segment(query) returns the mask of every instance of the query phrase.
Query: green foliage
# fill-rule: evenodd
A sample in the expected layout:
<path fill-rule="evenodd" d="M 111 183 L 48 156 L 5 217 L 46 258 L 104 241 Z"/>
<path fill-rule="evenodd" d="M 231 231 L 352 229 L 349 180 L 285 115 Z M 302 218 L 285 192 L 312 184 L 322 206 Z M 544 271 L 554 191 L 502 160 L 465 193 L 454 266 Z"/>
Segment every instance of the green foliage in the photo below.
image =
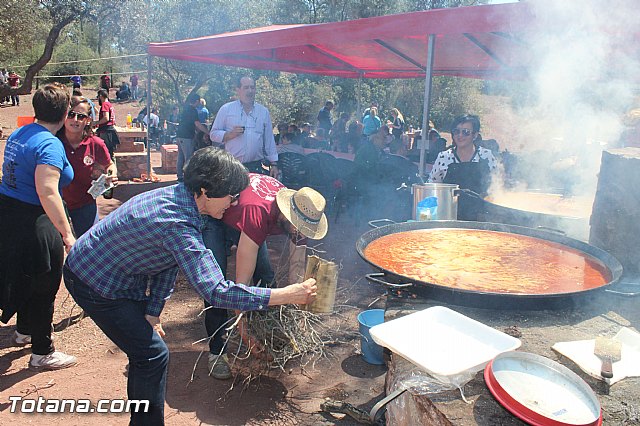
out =
<path fill-rule="evenodd" d="M 0 62 L 5 66 L 12 66 L 20 64 L 31 64 L 32 56 L 28 54 L 31 46 L 43 40 L 42 35 L 48 31 L 48 16 L 44 10 L 38 7 L 38 2 L 35 0 L 5 0 L 0 3 L 0 44 Z"/>
<path fill-rule="evenodd" d="M 256 81 L 257 91 L 257 101 L 269 108 L 274 124 L 282 122 L 300 124 L 306 122 L 315 123 L 317 113 L 327 100 L 332 100 L 339 104 L 339 89 L 331 84 L 331 79 L 321 79 L 317 83 L 290 73 L 279 73 L 271 78 L 261 77 Z"/>
<path fill-rule="evenodd" d="M 293 107 L 296 101 L 296 94 L 292 82 L 285 73 L 282 73 L 271 82 L 266 77 L 261 77 L 256 81 L 257 93 L 257 100 L 264 105 L 272 112 L 272 121 L 275 123 L 292 121 L 292 115 Z"/>
<path fill-rule="evenodd" d="M 433 87 L 433 96 L 431 106 L 431 119 L 438 128 L 443 129 L 449 129 L 454 118 L 463 114 L 471 114 L 482 115 L 480 100 L 480 91 L 482 82 L 478 80 L 468 79 L 453 77 L 435 77 Z"/>

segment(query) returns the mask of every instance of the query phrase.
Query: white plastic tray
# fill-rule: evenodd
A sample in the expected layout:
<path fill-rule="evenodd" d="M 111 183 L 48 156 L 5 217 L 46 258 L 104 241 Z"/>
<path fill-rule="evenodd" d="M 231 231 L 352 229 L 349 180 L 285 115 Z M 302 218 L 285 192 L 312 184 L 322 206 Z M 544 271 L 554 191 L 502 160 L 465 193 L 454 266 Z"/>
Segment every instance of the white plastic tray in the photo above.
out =
<path fill-rule="evenodd" d="M 369 332 L 375 342 L 388 348 L 393 352 L 407 359 L 430 374 L 445 382 L 451 382 L 450 378 L 465 373 L 474 373 L 481 370 L 494 358 L 501 353 L 517 349 L 521 344 L 520 340 L 492 328 L 445 307 L 436 306 L 372 327 Z"/>

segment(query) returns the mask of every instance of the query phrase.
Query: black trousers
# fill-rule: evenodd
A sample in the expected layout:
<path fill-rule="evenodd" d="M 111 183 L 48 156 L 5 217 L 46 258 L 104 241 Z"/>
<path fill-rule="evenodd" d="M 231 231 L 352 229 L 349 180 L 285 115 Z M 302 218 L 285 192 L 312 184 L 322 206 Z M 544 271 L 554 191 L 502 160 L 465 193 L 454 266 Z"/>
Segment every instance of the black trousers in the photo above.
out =
<path fill-rule="evenodd" d="M 32 294 L 28 301 L 17 311 L 17 324 L 16 328 L 19 333 L 31 335 L 32 347 L 32 353 L 39 355 L 46 355 L 54 352 L 54 345 L 51 337 L 55 298 L 60 285 L 62 274 L 62 266 L 63 254 L 60 252 L 60 268 L 37 276 L 33 278 L 32 290 Z"/>
<path fill-rule="evenodd" d="M 7 323 L 17 312 L 17 331 L 21 333 L 31 335 L 33 354 L 46 355 L 55 350 L 51 339 L 52 325 L 55 298 L 61 282 L 64 253 L 64 245 L 61 236 L 44 211 L 41 206 L 31 205 L 10 197 L 0 196 L 0 306 L 3 310 L 1 320 Z"/>

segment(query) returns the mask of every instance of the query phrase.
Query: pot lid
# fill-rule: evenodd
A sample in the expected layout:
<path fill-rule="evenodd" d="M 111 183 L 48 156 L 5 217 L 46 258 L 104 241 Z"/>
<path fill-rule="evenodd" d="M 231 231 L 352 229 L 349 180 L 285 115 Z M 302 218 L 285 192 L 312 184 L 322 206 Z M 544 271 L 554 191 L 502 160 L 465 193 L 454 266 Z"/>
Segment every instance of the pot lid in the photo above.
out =
<path fill-rule="evenodd" d="M 488 388 L 497 401 L 518 418 L 532 425 L 538 426 L 588 426 L 597 426 L 602 424 L 602 415 L 599 401 L 591 388 L 575 373 L 558 363 L 549 359 L 535 354 L 519 352 L 509 352 L 497 356 L 485 369 L 484 377 Z"/>

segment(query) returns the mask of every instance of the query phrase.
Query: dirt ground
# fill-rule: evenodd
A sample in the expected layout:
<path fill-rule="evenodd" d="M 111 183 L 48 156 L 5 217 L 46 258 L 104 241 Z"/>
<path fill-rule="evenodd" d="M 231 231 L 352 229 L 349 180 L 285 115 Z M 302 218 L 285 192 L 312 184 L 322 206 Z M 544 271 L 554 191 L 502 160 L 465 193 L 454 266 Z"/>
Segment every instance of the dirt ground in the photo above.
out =
<path fill-rule="evenodd" d="M 322 256 L 340 263 L 341 267 L 335 314 L 324 316 L 338 330 L 340 343 L 331 346 L 327 358 L 303 369 L 292 362 L 286 371 L 275 371 L 244 384 L 248 372 L 255 372 L 250 361 L 238 361 L 234 368 L 237 376 L 234 380 L 220 381 L 208 377 L 205 358 L 195 365 L 199 355 L 206 345 L 192 343 L 207 336 L 201 319 L 198 315 L 202 308 L 202 301 L 188 284 L 180 280 L 161 317 L 167 335 L 165 339 L 171 351 L 165 412 L 167 425 L 240 425 L 249 424 L 272 425 L 288 425 L 357 424 L 348 418 L 320 413 L 320 404 L 327 398 L 340 399 L 368 410 L 383 396 L 385 367 L 366 364 L 359 353 L 359 338 L 356 315 L 384 293 L 381 289 L 370 286 L 361 276 L 370 269 L 358 258 L 354 248 L 355 238 L 367 229 L 356 225 L 353 219 L 345 216 L 337 223 L 331 222 L 329 235 L 317 249 L 325 251 Z M 54 372 L 37 372 L 28 368 L 30 350 L 11 346 L 10 337 L 15 328 L 15 318 L 9 325 L 0 325 L 0 423 L 68 425 L 122 425 L 128 422 L 128 414 L 12 414 L 10 396 L 18 396 L 28 399 L 88 399 L 94 404 L 101 399 L 126 399 L 126 357 L 95 325 L 88 317 L 78 321 L 79 310 L 62 285 L 58 294 L 54 319 L 56 349 L 77 356 L 80 364 L 72 368 Z M 112 200 L 99 202 L 101 216 L 107 214 L 134 194 L 176 181 L 174 175 L 161 175 L 159 155 L 153 153 L 152 163 L 163 182 L 155 184 L 123 183 L 116 189 Z M 22 96 L 20 107 L 0 107 L 0 118 L 6 138 L 15 126 L 15 116 L 33 114 L 29 96 Z M 143 107 L 135 102 L 115 103 L 116 116 L 123 117 L 129 112 L 134 116 Z M 284 240 L 276 238 L 269 242 L 272 259 L 278 259 Z M 372 308 L 384 308 L 384 299 L 373 302 Z M 3 140 L 0 144 L 0 156 L 4 147 Z"/>

